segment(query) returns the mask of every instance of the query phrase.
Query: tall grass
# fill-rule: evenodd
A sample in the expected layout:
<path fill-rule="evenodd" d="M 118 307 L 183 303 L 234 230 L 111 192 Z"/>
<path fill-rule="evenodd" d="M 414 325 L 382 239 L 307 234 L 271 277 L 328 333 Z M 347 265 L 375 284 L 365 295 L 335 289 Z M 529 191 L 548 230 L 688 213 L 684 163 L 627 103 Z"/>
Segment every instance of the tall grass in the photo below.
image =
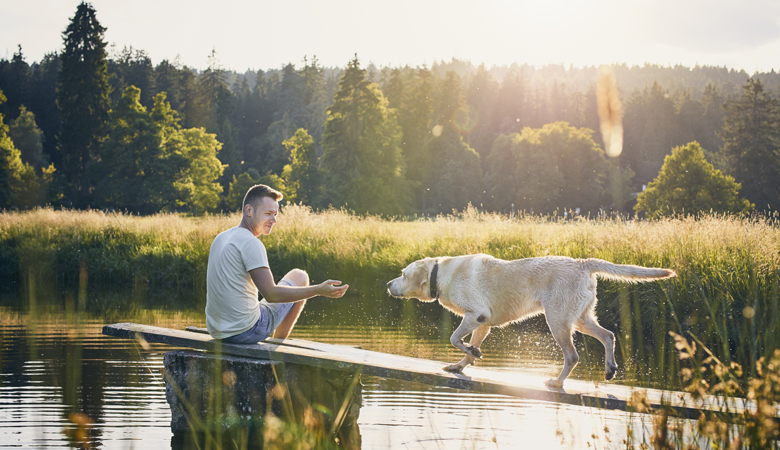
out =
<path fill-rule="evenodd" d="M 654 222 L 521 216 L 514 218 L 468 209 L 461 214 L 416 220 L 387 220 L 375 217 L 359 217 L 337 209 L 315 213 L 303 206 L 285 206 L 273 234 L 261 238 L 267 247 L 271 265 L 277 278 L 295 266 L 308 270 L 314 283 L 331 277 L 350 283 L 352 291 L 380 295 L 385 283 L 411 261 L 428 256 L 486 253 L 505 259 L 561 254 L 577 258 L 597 257 L 619 263 L 672 268 L 680 275 L 668 281 L 631 286 L 605 281 L 600 282 L 598 313 L 604 326 L 616 330 L 626 372 L 623 378 L 649 384 L 682 383 L 656 374 L 678 374 L 680 367 L 668 331 L 697 337 L 725 360 L 735 360 L 747 368 L 756 368 L 756 361 L 780 346 L 778 327 L 778 273 L 780 254 L 780 233 L 772 221 L 759 218 L 708 216 L 658 220 Z M 198 308 L 205 303 L 205 272 L 209 246 L 216 234 L 239 223 L 238 214 L 195 218 L 169 214 L 144 217 L 94 211 L 61 211 L 38 209 L 26 212 L 0 213 L 0 282 L 4 291 L 25 290 L 30 278 L 46 281 L 64 296 L 79 299 L 79 280 L 93 289 L 125 290 L 130 298 L 145 298 L 146 292 L 166 292 Z"/>

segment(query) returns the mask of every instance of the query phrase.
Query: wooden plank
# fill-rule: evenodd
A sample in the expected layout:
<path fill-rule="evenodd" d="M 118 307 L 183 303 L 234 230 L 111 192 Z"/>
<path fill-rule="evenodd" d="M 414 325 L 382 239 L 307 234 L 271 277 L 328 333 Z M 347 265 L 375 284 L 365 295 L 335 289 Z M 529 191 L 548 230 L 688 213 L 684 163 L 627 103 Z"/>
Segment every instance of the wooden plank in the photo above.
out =
<path fill-rule="evenodd" d="M 269 337 L 263 341 L 265 342 L 287 346 L 303 348 L 328 352 L 333 351 L 337 351 L 345 349 L 363 349 L 359 346 L 348 346 L 332 344 L 293 338 L 279 339 Z M 184 329 L 188 331 L 205 334 L 210 334 L 206 328 L 189 326 Z"/>
<path fill-rule="evenodd" d="M 747 408 L 754 410 L 755 404 L 745 399 L 708 396 L 697 402 L 687 393 L 635 388 L 613 384 L 597 383 L 568 379 L 563 389 L 548 388 L 544 384 L 546 377 L 537 375 L 498 371 L 474 367 L 467 368 L 465 374 L 452 374 L 442 370 L 446 363 L 297 339 L 280 340 L 271 338 L 257 344 L 246 345 L 224 344 L 201 332 L 177 330 L 131 323 L 121 323 L 105 326 L 102 334 L 129 339 L 143 339 L 151 343 L 162 343 L 182 347 L 188 347 L 247 357 L 281 361 L 352 372 L 359 372 L 369 375 L 438 386 L 512 396 L 541 401 L 627 411 L 629 400 L 634 392 L 644 392 L 650 406 L 657 409 L 663 404 L 671 407 L 673 415 L 698 419 L 701 412 L 728 411 L 733 414 L 741 414 Z"/>

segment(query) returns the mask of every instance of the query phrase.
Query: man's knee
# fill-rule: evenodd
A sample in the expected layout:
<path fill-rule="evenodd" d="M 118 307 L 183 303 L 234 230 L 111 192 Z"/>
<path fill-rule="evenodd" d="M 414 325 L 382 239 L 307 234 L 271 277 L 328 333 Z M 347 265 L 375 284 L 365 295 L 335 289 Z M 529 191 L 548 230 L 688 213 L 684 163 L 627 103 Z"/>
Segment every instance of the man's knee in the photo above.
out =
<path fill-rule="evenodd" d="M 297 286 L 309 286 L 309 278 L 307 273 L 303 270 L 295 268 L 288 273 L 283 277 L 293 282 Z"/>

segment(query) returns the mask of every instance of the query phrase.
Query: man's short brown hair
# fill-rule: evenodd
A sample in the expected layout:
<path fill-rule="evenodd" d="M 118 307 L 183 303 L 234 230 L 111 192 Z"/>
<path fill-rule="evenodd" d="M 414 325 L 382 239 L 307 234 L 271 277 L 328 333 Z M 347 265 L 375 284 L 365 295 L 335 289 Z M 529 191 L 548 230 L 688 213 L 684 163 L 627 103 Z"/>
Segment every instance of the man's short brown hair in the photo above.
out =
<path fill-rule="evenodd" d="M 247 204 L 251 204 L 253 206 L 264 197 L 269 197 L 276 201 L 280 201 L 283 197 L 283 194 L 267 185 L 259 184 L 251 187 L 247 192 L 244 198 L 242 206 L 242 212 Z"/>

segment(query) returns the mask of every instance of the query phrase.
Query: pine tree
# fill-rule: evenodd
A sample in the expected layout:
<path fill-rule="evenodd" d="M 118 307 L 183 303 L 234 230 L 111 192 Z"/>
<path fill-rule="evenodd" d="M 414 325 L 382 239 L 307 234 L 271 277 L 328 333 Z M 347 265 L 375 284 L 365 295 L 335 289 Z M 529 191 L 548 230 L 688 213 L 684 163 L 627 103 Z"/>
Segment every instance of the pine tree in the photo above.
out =
<path fill-rule="evenodd" d="M 93 182 L 91 169 L 93 164 L 100 159 L 101 146 L 105 136 L 110 105 L 105 44 L 102 37 L 106 29 L 98 22 L 95 9 L 89 4 L 82 2 L 64 33 L 64 43 L 65 47 L 61 56 L 61 69 L 59 75 L 58 104 L 62 122 L 59 143 L 59 151 L 62 160 L 61 177 L 66 185 L 66 196 L 73 206 L 80 208 L 87 207 L 91 200 Z"/>
<path fill-rule="evenodd" d="M 412 79 L 403 87 L 404 94 L 398 114 L 403 133 L 402 148 L 402 154 L 406 169 L 406 178 L 409 182 L 409 187 L 414 195 L 414 211 L 422 211 L 424 195 L 431 186 L 423 184 L 428 174 L 430 161 L 427 144 L 431 137 L 431 119 L 433 114 L 432 73 L 424 67 L 414 71 Z"/>
<path fill-rule="evenodd" d="M 762 83 L 757 79 L 750 78 L 744 86 L 740 100 L 728 102 L 725 107 L 726 115 L 722 132 L 720 136 L 724 142 L 722 151 L 727 163 L 728 172 L 743 187 L 742 193 L 749 201 L 754 202 L 758 210 L 766 211 L 780 207 L 780 108 L 777 101 L 764 91 Z"/>
<path fill-rule="evenodd" d="M 61 167 L 61 161 L 56 159 L 60 129 L 60 115 L 57 105 L 57 97 L 58 75 L 60 68 L 60 56 L 55 53 L 49 53 L 37 64 L 33 64 L 33 73 L 30 92 L 30 99 L 26 104 L 31 112 L 35 114 L 36 122 L 43 133 L 43 152 L 56 166 Z"/>
<path fill-rule="evenodd" d="M 329 109 L 323 132 L 323 154 L 321 168 L 324 174 L 326 191 L 324 202 L 336 206 L 345 206 L 360 213 L 400 214 L 406 210 L 408 203 L 408 190 L 403 178 L 404 168 L 400 145 L 402 135 L 393 110 L 388 109 L 387 102 L 377 85 L 367 80 L 366 70 L 361 69 L 357 56 L 349 63 L 342 77 L 333 104 Z"/>
<path fill-rule="evenodd" d="M 471 80 L 466 95 L 466 102 L 474 127 L 464 138 L 470 146 L 478 152 L 484 162 L 491 151 L 493 142 L 496 136 L 496 133 L 491 124 L 491 110 L 492 106 L 496 101 L 498 87 L 488 71 L 481 65 Z"/>
<path fill-rule="evenodd" d="M 0 112 L 10 119 L 15 118 L 22 104 L 29 98 L 31 91 L 31 82 L 32 74 L 31 69 L 24 57 L 21 45 L 18 45 L 18 51 L 14 53 L 10 62 L 6 64 L 5 70 L 0 71 L 0 86 L 4 91 L 6 98 L 6 102 L 0 106 Z"/>
<path fill-rule="evenodd" d="M 424 182 L 426 206 L 436 212 L 445 213 L 464 209 L 470 204 L 479 205 L 483 193 L 481 161 L 479 156 L 462 138 L 463 124 L 468 122 L 468 117 L 463 107 L 464 103 L 460 86 L 460 79 L 454 71 L 449 71 L 439 86 L 434 109 L 434 128 L 433 137 L 428 141 L 425 152 L 428 159 L 427 174 Z M 430 188 L 430 198 L 426 197 Z"/>
<path fill-rule="evenodd" d="M 176 65 L 172 64 L 167 60 L 163 60 L 154 68 L 153 79 L 153 83 L 157 93 L 165 92 L 167 100 L 173 109 L 177 111 L 181 109 L 181 91 L 182 91 L 180 70 Z"/>
<path fill-rule="evenodd" d="M 724 121 L 725 112 L 723 108 L 725 101 L 718 88 L 713 83 L 708 83 L 705 87 L 700 100 L 703 108 L 703 115 L 702 120 L 703 134 L 698 141 L 704 149 L 709 150 L 712 154 L 717 154 L 723 145 L 723 141 L 718 135 L 722 128 Z"/>

